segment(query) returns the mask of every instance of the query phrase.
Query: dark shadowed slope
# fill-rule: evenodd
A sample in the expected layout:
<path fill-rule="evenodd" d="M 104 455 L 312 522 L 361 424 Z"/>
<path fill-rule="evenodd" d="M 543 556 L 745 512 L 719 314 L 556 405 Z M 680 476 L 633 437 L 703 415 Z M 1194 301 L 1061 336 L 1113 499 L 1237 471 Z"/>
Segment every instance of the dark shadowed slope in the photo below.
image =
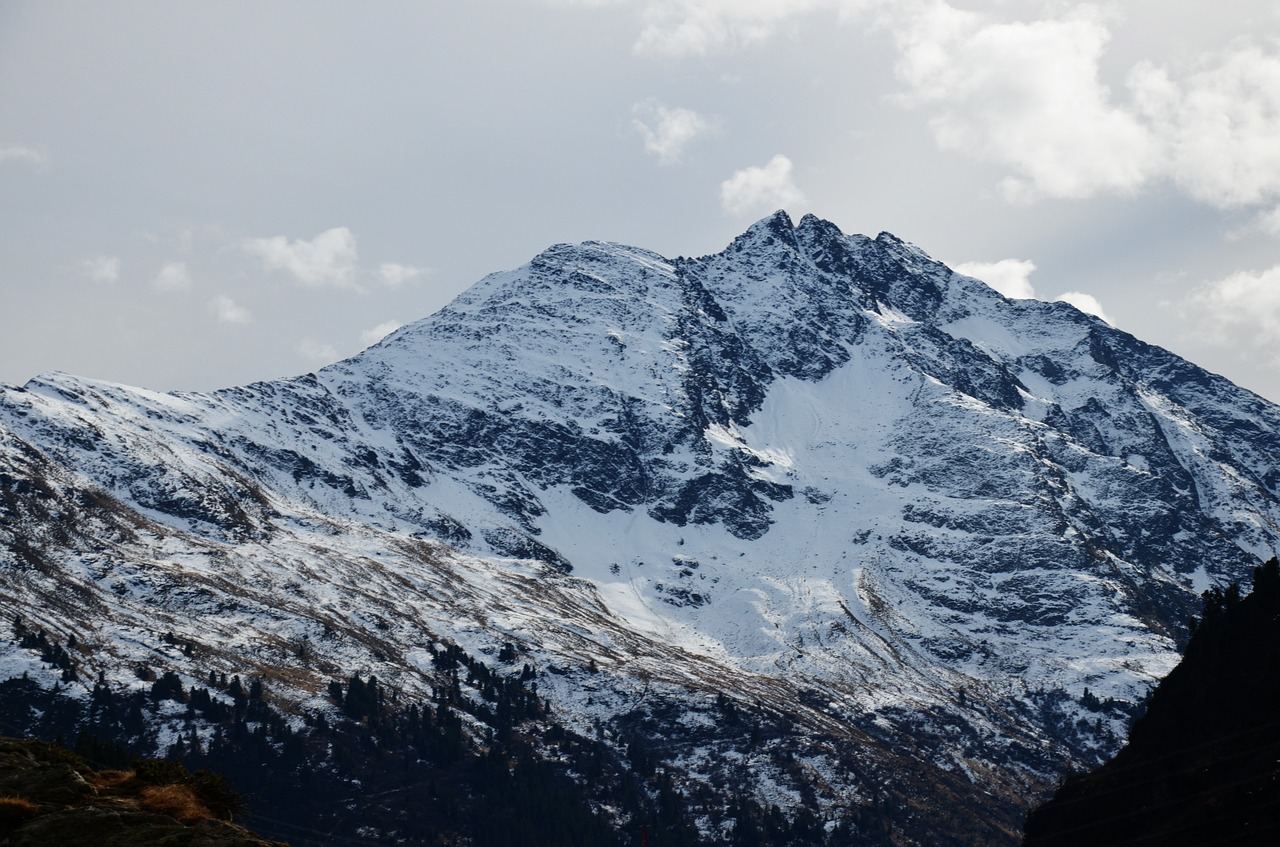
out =
<path fill-rule="evenodd" d="M 1146 714 L 1134 724 L 1129 744 L 1111 761 L 1093 773 L 1068 780 L 1050 802 L 1034 811 L 1027 821 L 1025 847 L 1053 847 L 1071 845 L 1215 845 L 1276 844 L 1280 839 L 1280 566 L 1275 558 L 1256 571 L 1253 593 L 1241 600 L 1237 589 L 1207 593 L 1205 613 L 1183 659 L 1155 691 Z"/>

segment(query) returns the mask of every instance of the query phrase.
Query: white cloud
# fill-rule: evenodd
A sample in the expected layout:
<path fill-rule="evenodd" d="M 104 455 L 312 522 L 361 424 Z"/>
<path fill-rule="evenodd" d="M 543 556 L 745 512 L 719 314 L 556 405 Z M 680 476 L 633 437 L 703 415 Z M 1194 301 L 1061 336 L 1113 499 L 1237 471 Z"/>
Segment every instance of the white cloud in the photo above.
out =
<path fill-rule="evenodd" d="M 1246 222 L 1230 230 L 1227 234 L 1228 241 L 1236 241 L 1258 233 L 1274 237 L 1280 237 L 1280 205 L 1268 209 L 1264 208 L 1260 211 L 1256 211 Z"/>
<path fill-rule="evenodd" d="M 657 157 L 661 164 L 671 164 L 679 161 L 686 146 L 698 137 L 717 131 L 717 122 L 686 108 L 668 107 L 652 97 L 632 106 L 633 125 L 643 138 L 646 152 Z"/>
<path fill-rule="evenodd" d="M 222 323 L 233 324 L 246 324 L 252 321 L 252 316 L 249 311 L 235 302 L 230 296 L 220 295 L 209 300 L 209 305 L 217 320 Z"/>
<path fill-rule="evenodd" d="M 1223 279 L 1206 283 L 1181 302 L 1183 317 L 1192 328 L 1192 333 L 1206 341 L 1221 345 L 1238 345 L 1245 349 L 1269 351 L 1272 367 L 1280 367 L 1280 264 L 1262 272 L 1236 272 Z"/>
<path fill-rule="evenodd" d="M 267 269 L 287 271 L 305 286 L 357 287 L 354 279 L 357 257 L 356 237 L 347 227 L 338 227 L 324 231 L 309 241 L 300 239 L 290 242 L 283 236 L 247 239 L 243 245 L 245 250 L 261 257 Z"/>
<path fill-rule="evenodd" d="M 768 40 L 791 17 L 818 10 L 834 10 L 848 12 L 879 4 L 877 0 L 651 0 L 643 5 L 644 26 L 634 46 L 636 54 L 660 58 L 703 56 L 737 50 Z"/>
<path fill-rule="evenodd" d="M 972 262 L 955 264 L 952 269 L 958 273 L 981 280 L 1004 296 L 1013 299 L 1045 299 L 1038 296 L 1028 277 L 1036 268 L 1034 262 L 1027 260 L 1005 259 L 992 263 Z M 1097 317 L 1109 324 L 1113 323 L 1095 296 L 1083 292 L 1067 291 L 1051 299 L 1055 301 L 1067 302 L 1083 312 Z"/>
<path fill-rule="evenodd" d="M 82 273 L 95 282 L 102 283 L 113 283 L 118 280 L 121 272 L 122 262 L 117 256 L 100 255 L 93 258 L 82 261 L 80 265 Z"/>
<path fill-rule="evenodd" d="M 723 210 L 734 215 L 755 214 L 802 203 L 805 199 L 803 194 L 794 183 L 792 175 L 792 163 L 785 155 L 775 155 L 764 167 L 749 167 L 736 172 L 721 184 L 721 199 Z"/>
<path fill-rule="evenodd" d="M 793 18 L 820 12 L 836 13 L 841 21 L 872 19 L 892 36 L 899 52 L 895 69 L 905 88 L 899 101 L 924 109 L 937 147 L 1008 168 L 997 188 L 1009 202 L 1027 203 L 1046 198 L 1085 198 L 1107 193 L 1128 194 L 1166 178 L 1195 199 L 1220 207 L 1276 204 L 1280 188 L 1280 41 L 1244 43 L 1218 54 L 1207 53 L 1176 73 L 1144 61 L 1134 65 L 1118 95 L 1102 82 L 1101 68 L 1112 20 L 1124 7 L 1114 3 L 1039 3 L 1026 5 L 1059 12 L 1018 22 L 997 18 L 1016 4 L 986 3 L 991 12 L 962 9 L 942 0 L 636 0 L 643 26 L 633 49 L 654 59 L 704 56 L 744 49 L 770 39 Z M 651 120 L 641 120 L 648 150 L 662 157 L 664 132 Z"/>
<path fill-rule="evenodd" d="M 1171 78 L 1168 70 L 1142 62 L 1131 71 L 1129 81 L 1139 109 L 1150 120 L 1166 147 L 1166 168 L 1175 181 L 1194 198 L 1222 208 L 1273 202 L 1280 194 L 1280 50 L 1273 43 L 1269 52 L 1250 45 L 1222 54 L 1202 57 L 1199 69 L 1180 82 Z"/>
<path fill-rule="evenodd" d="M 402 326 L 398 321 L 391 320 L 380 324 L 361 333 L 360 340 L 365 347 L 375 344 Z"/>
<path fill-rule="evenodd" d="M 12 161 L 26 162 L 38 166 L 43 166 L 49 164 L 49 159 L 44 153 L 37 149 L 23 145 L 15 144 L 0 144 L 0 164 Z"/>
<path fill-rule="evenodd" d="M 1069 291 L 1061 294 L 1054 298 L 1055 301 L 1068 303 L 1081 311 L 1099 318 L 1105 322 L 1114 325 L 1110 318 L 1105 312 L 1100 302 L 1092 295 L 1083 292 Z"/>
<path fill-rule="evenodd" d="M 395 287 L 420 276 L 424 273 L 424 269 L 398 263 L 386 262 L 379 265 L 379 274 L 384 283 L 390 286 Z"/>
<path fill-rule="evenodd" d="M 961 274 L 981 280 L 1005 297 L 1013 299 L 1034 299 L 1036 294 L 1028 276 L 1037 268 L 1034 262 L 1027 260 L 1005 259 L 992 263 L 971 262 L 954 265 L 953 270 Z"/>
<path fill-rule="evenodd" d="M 1255 226 L 1262 232 L 1275 236 L 1280 236 L 1280 206 L 1276 206 L 1274 209 L 1260 213 L 1255 220 Z"/>
<path fill-rule="evenodd" d="M 297 350 L 306 359 L 327 363 L 336 362 L 340 355 L 332 345 L 307 339 L 299 344 Z"/>
<path fill-rule="evenodd" d="M 894 11 L 888 23 L 901 54 L 895 70 L 908 88 L 902 102 L 931 109 L 930 125 L 938 147 L 999 164 L 1013 171 L 998 187 L 1011 202 L 1030 202 L 1042 198 L 1084 198 L 1103 193 L 1129 193 L 1166 178 L 1197 200 L 1222 208 L 1275 203 L 1280 193 L 1280 46 L 1243 45 L 1222 53 L 1200 55 L 1193 72 L 1179 76 L 1149 62 L 1138 62 L 1127 75 L 1128 100 L 1118 100 L 1100 80 L 1100 65 L 1110 34 L 1105 15 L 1091 4 L 1079 4 L 1058 18 L 1006 23 L 938 1 Z"/>
<path fill-rule="evenodd" d="M 909 88 L 904 102 L 932 107 L 931 129 L 939 147 L 1010 167 L 1015 173 L 1001 182 L 1000 191 L 1011 202 L 1029 202 L 1043 197 L 1080 198 L 1106 191 L 1133 191 L 1145 182 L 1159 156 L 1159 148 L 1148 127 L 1134 115 L 1111 103 L 1109 89 L 1099 81 L 1099 61 L 1110 34 L 1100 12 L 1090 5 L 1080 5 L 1061 18 L 1023 23 L 994 23 L 984 15 L 936 2 L 896 22 L 894 36 L 900 51 L 896 72 Z"/>
<path fill-rule="evenodd" d="M 180 291 L 189 290 L 193 283 L 185 262 L 172 262 L 164 265 L 153 279 L 153 287 L 160 291 Z"/>

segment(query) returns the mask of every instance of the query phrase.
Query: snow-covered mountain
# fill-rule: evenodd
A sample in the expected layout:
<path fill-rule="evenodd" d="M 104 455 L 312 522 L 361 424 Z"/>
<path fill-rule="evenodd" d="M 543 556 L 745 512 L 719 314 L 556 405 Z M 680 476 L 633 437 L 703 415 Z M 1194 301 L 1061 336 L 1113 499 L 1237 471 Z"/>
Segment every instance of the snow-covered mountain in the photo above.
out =
<path fill-rule="evenodd" d="M 1065 771 L 1114 751 L 1134 704 L 1176 661 L 1175 643 L 1200 591 L 1244 575 L 1280 537 L 1280 407 L 1062 303 L 1007 299 L 892 236 L 846 236 L 827 221 L 774 214 L 711 257 L 672 260 L 620 244 L 555 245 L 519 269 L 486 277 L 443 310 L 316 374 L 206 394 L 164 394 L 52 373 L 0 394 L 0 610 L 75 641 L 85 676 L 134 687 L 142 662 L 198 680 L 211 668 L 263 676 L 273 696 L 299 710 L 328 708 L 325 685 L 358 670 L 412 696 L 439 683 L 429 648 L 451 642 L 489 662 L 510 644 L 563 721 L 608 742 L 640 730 L 687 790 L 744 791 L 785 808 L 802 803 L 831 819 L 892 799 L 904 830 L 945 840 L 982 827 L 994 841 L 1017 829 L 1022 812 Z M 775 735 L 707 742 L 727 703 L 786 724 Z M 15 646 L 0 663 L 0 676 L 50 673 Z"/>

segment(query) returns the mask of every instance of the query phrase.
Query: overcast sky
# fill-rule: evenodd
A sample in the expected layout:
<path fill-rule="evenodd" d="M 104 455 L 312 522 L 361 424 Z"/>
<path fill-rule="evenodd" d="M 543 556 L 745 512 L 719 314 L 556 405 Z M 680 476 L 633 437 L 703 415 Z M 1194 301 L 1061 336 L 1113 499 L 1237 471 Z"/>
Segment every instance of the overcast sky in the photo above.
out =
<path fill-rule="evenodd" d="M 752 222 L 777 208 L 829 218 L 847 232 L 891 232 L 1013 296 L 1063 297 L 1266 396 L 1280 401 L 1280 1 L 1074 3 L 1013 0 L 476 0 L 464 2 L 0 2 L 0 381 L 19 384 L 50 369 L 160 389 L 208 389 L 307 372 L 361 349 L 394 327 L 427 316 L 486 273 L 518 266 L 552 243 L 599 239 L 643 246 L 669 256 L 716 253 Z"/>

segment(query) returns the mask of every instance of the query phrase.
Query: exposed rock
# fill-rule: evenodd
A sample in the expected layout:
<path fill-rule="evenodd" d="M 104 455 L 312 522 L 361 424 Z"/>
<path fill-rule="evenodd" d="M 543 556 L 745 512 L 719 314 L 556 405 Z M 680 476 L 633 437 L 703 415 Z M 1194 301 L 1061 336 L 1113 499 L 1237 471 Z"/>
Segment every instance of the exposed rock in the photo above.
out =
<path fill-rule="evenodd" d="M 539 694 L 577 731 L 615 744 L 626 715 L 655 703 L 677 704 L 688 723 L 643 723 L 684 792 L 727 806 L 734 791 L 784 805 L 801 797 L 834 822 L 912 796 L 898 825 L 922 839 L 962 845 L 982 825 L 994 841 L 1013 839 L 1024 808 L 1069 769 L 1092 765 L 1116 748 L 1132 708 L 1171 667 L 1199 591 L 1240 577 L 1280 543 L 1280 408 L 1065 304 L 1006 299 L 892 236 L 846 235 L 827 222 L 778 214 L 756 224 L 719 254 L 677 261 L 618 244 L 555 245 L 521 268 L 485 278 L 443 310 L 316 374 L 201 394 L 161 394 L 53 373 L 0 391 L 0 610 L 64 644 L 70 660 L 14 646 L 0 661 L 88 699 L 93 678 L 119 689 L 147 686 L 138 673 L 174 672 L 189 686 L 214 671 L 258 675 L 294 712 L 324 710 L 330 681 L 360 671 L 412 701 L 444 683 L 423 654 L 428 645 L 452 642 L 481 657 L 511 644 L 539 675 Z M 755 740 L 708 746 L 697 717 L 715 696 L 774 710 L 792 729 L 770 742 L 770 763 L 753 760 Z M 550 669 L 598 666 L 589 689 Z M 1086 688 L 1112 706 L 1100 714 L 1081 703 Z"/>

